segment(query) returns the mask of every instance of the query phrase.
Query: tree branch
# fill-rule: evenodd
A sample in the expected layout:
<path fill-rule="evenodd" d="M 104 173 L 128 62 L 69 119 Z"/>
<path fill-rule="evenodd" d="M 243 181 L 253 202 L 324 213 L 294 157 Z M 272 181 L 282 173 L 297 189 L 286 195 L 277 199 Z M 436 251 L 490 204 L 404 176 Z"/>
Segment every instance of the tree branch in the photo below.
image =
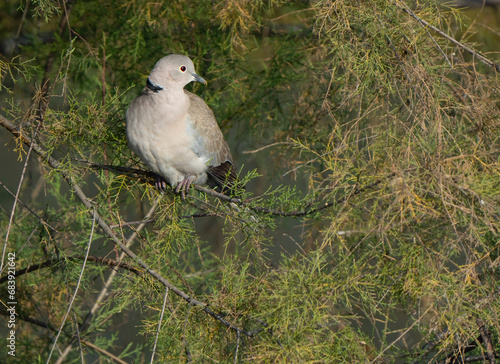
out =
<path fill-rule="evenodd" d="M 66 260 L 73 261 L 80 261 L 85 258 L 82 256 L 73 256 L 69 257 L 49 259 L 41 263 L 28 266 L 28 267 L 21 269 L 15 271 L 15 276 L 18 277 L 31 272 L 39 270 L 44 268 L 51 267 L 55 264 L 66 261 Z M 116 267 L 120 268 L 125 269 L 137 275 L 141 275 L 142 271 L 135 268 L 128 263 L 120 262 L 108 258 L 104 258 L 93 256 L 89 256 L 86 260 L 96 262 L 112 267 Z M 7 276 L 5 276 L 0 278 L 0 285 L 8 281 Z"/>
<path fill-rule="evenodd" d="M 389 175 L 361 188 L 355 187 L 351 193 L 345 197 L 335 200 L 330 201 L 314 207 L 309 207 L 303 210 L 295 211 L 288 211 L 278 210 L 257 206 L 252 206 L 250 202 L 238 198 L 225 195 L 209 188 L 198 185 L 193 185 L 195 190 L 217 198 L 227 202 L 246 207 L 257 213 L 267 214 L 284 217 L 300 217 L 310 215 L 346 202 L 350 198 L 366 191 L 372 189 L 384 181 L 395 176 L 397 173 L 390 173 Z M 92 169 L 104 169 L 127 177 L 133 179 L 137 179 L 141 182 L 154 186 L 157 175 L 153 172 L 134 168 L 119 166 L 102 165 L 88 161 L 80 160 L 78 161 L 88 163 Z"/>
<path fill-rule="evenodd" d="M 496 70 L 497 72 L 500 71 L 500 65 L 490 60 L 471 47 L 468 46 L 456 40 L 439 29 L 418 16 L 405 4 L 398 1 L 392 0 L 393 4 L 398 8 L 412 17 L 418 21 L 422 27 L 431 29 L 440 35 L 460 48 L 466 51 L 481 61 L 488 66 Z"/>

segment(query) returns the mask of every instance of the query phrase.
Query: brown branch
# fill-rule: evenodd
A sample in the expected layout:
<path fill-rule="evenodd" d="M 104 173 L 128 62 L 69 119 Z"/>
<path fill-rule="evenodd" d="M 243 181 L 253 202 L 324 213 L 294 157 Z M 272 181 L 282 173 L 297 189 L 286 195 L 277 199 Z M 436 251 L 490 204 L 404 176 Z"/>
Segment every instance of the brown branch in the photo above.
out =
<path fill-rule="evenodd" d="M 491 334 L 486 330 L 485 326 L 482 322 L 478 322 L 479 326 L 479 330 L 481 337 L 486 349 L 487 357 L 488 355 L 488 360 L 490 364 L 495 364 L 496 362 L 496 356 L 491 340 Z"/>
<path fill-rule="evenodd" d="M 48 56 L 44 71 L 44 76 L 41 83 L 41 92 L 39 100 L 39 110 L 40 118 L 42 119 L 49 104 L 52 92 L 57 81 L 51 82 L 50 74 L 52 71 L 53 64 L 56 56 L 53 52 Z M 63 2 L 64 7 L 64 11 L 59 22 L 59 29 L 58 33 L 60 37 L 63 35 L 67 28 L 69 29 L 70 38 L 71 40 L 71 28 L 69 24 L 69 15 L 71 11 L 70 3 L 66 8 L 66 2 Z"/>
<path fill-rule="evenodd" d="M 53 334 L 57 332 L 57 329 L 55 328 L 48 322 L 41 321 L 33 318 L 24 316 L 23 312 L 24 311 L 20 310 L 16 312 L 16 319 L 20 319 L 21 320 L 38 326 L 46 329 L 49 330 L 50 334 Z M 9 312 L 4 311 L 4 310 L 3 306 L 0 306 L 0 315 L 4 316 L 9 317 L 11 313 Z"/>
<path fill-rule="evenodd" d="M 111 271 L 111 272 L 99 292 L 95 301 L 80 325 L 75 325 L 75 334 L 64 350 L 62 355 L 58 358 L 58 362 L 62 362 L 72 350 L 73 345 L 77 340 L 80 347 L 81 347 L 81 337 L 80 333 L 84 333 L 88 328 L 92 319 L 95 317 L 96 313 L 101 306 L 104 300 L 111 297 L 108 293 L 113 282 L 118 273 L 116 269 Z M 147 223 L 142 223 L 137 228 L 128 238 L 124 243 L 129 248 L 139 233 Z M 144 218 L 147 220 L 152 216 L 158 205 L 159 200 L 157 198 Z M 118 258 L 118 262 L 122 262 L 126 255 L 123 251 L 122 251 Z"/>
<path fill-rule="evenodd" d="M 437 339 L 432 341 L 427 342 L 419 351 L 421 352 L 412 356 L 417 356 L 417 359 L 410 364 L 417 364 L 422 362 L 421 360 L 429 355 L 430 352 L 433 351 L 436 346 L 440 344 L 443 340 L 449 336 L 447 329 L 446 331 L 440 332 L 437 333 Z"/>
<path fill-rule="evenodd" d="M 195 189 L 223 200 L 247 207 L 253 211 L 259 213 L 261 213 L 284 217 L 300 217 L 314 214 L 328 208 L 338 205 L 347 201 L 351 197 L 359 194 L 373 188 L 379 184 L 385 179 L 393 177 L 396 173 L 392 173 L 383 179 L 378 180 L 371 184 L 361 188 L 356 187 L 352 192 L 352 193 L 347 196 L 334 201 L 330 201 L 314 207 L 309 207 L 300 211 L 288 211 L 278 210 L 257 206 L 253 206 L 249 203 L 240 199 L 227 196 L 210 189 L 201 186 L 195 185 Z"/>
<path fill-rule="evenodd" d="M 16 317 L 23 321 L 39 326 L 48 330 L 52 334 L 58 331 L 48 323 L 34 319 L 29 317 L 25 317 L 21 314 Z M 82 339 L 81 342 L 85 345 L 92 348 L 97 351 L 107 356 L 118 363 L 127 363 L 114 355 L 105 350 L 100 348 L 86 340 Z M 11 314 L 0 309 L 0 315 L 7 316 L 7 317 Z"/>
<path fill-rule="evenodd" d="M 82 323 L 79 328 L 81 331 L 85 331 L 88 327 L 92 319 L 101 305 L 103 301 L 109 297 L 108 291 L 109 291 L 113 281 L 117 275 L 117 270 L 112 270 L 98 294 L 96 299 L 91 308 L 85 317 Z M 130 247 L 133 242 L 136 238 L 141 230 L 145 227 L 146 223 L 143 223 L 138 226 L 128 238 L 125 242 L 126 247 Z M 147 213 L 145 217 L 146 220 L 152 217 L 155 211 L 160 199 L 156 199 L 150 209 Z M 122 262 L 126 255 L 125 252 L 122 251 L 118 258 L 118 262 Z M 68 346 L 72 346 L 71 342 Z"/>
<path fill-rule="evenodd" d="M 57 229 L 52 226 L 46 221 L 36 213 L 25 203 L 21 200 L 22 199 L 17 198 L 17 202 L 23 206 L 25 208 L 33 215 L 38 219 L 39 223 L 40 223 L 45 226 L 49 229 L 57 233 L 59 232 Z M 1 180 L 0 182 L 0 186 L 4 188 L 12 197 L 16 198 L 16 195 L 8 189 L 8 188 Z"/>
<path fill-rule="evenodd" d="M 191 307 L 189 307 L 187 312 L 186 317 L 184 321 L 183 329 L 182 333 L 181 338 L 183 344 L 184 350 L 186 356 L 186 360 L 189 364 L 190 363 L 192 362 L 192 358 L 188 343 L 186 337 L 186 329 L 188 321 L 188 318 L 191 311 Z"/>
<path fill-rule="evenodd" d="M 122 364 L 128 364 L 127 362 L 119 358 L 108 351 L 99 347 L 92 343 L 86 340 L 83 340 L 82 338 L 81 343 L 91 348 L 100 353 L 105 355 L 117 363 Z"/>
<path fill-rule="evenodd" d="M 0 273 L 3 272 L 4 266 L 4 260 L 9 238 L 9 236 L 15 213 L 22 185 L 24 180 L 25 175 L 27 171 L 28 163 L 30 159 L 33 148 L 33 144 L 31 141 L 28 145 L 29 147 L 21 174 L 16 193 L 14 197 L 14 201 L 7 228 L 4 245 L 3 245 L 0 263 Z M 36 137 L 40 123 L 39 123 L 35 129 L 34 134 L 33 132 L 33 137 Z"/>
<path fill-rule="evenodd" d="M 246 207 L 257 213 L 261 213 L 284 217 L 300 217 L 310 215 L 346 202 L 350 198 L 366 191 L 374 188 L 384 181 L 395 176 L 397 173 L 390 173 L 390 174 L 368 185 L 361 187 L 356 186 L 348 196 L 335 200 L 330 201 L 314 207 L 309 207 L 299 211 L 286 211 L 273 209 L 257 206 L 252 206 L 250 202 L 238 198 L 225 195 L 209 188 L 198 185 L 193 185 L 195 190 L 217 198 L 227 202 Z M 88 161 L 80 160 L 78 161 L 86 163 L 93 169 L 104 169 L 127 177 L 133 179 L 137 179 L 141 182 L 154 186 L 157 175 L 153 172 L 134 168 L 118 166 L 102 165 Z M 192 216 L 198 217 L 196 214 Z"/>
<path fill-rule="evenodd" d="M 55 264 L 62 262 L 66 260 L 71 261 L 80 261 L 85 258 L 82 256 L 74 256 L 70 257 L 49 259 L 41 263 L 32 265 L 22 269 L 16 270 L 14 275 L 18 277 L 31 272 L 39 270 L 44 268 L 51 267 Z M 116 267 L 124 269 L 129 271 L 137 275 L 141 275 L 142 271 L 135 268 L 132 265 L 107 258 L 103 258 L 94 256 L 89 256 L 87 260 L 99 263 L 106 265 L 110 267 Z M 4 283 L 8 280 L 8 276 L 3 276 L 5 277 L 0 278 L 0 284 Z"/>
<path fill-rule="evenodd" d="M 471 47 L 468 46 L 456 40 L 442 31 L 436 27 L 430 24 L 418 16 L 405 4 L 398 1 L 393 0 L 393 4 L 398 8 L 417 20 L 422 27 L 431 29 L 446 39 L 469 53 L 481 61 L 488 66 L 496 70 L 497 72 L 500 71 L 500 65 L 490 60 Z"/>
<path fill-rule="evenodd" d="M 440 364 L 460 362 L 471 362 L 480 361 L 485 362 L 484 355 L 470 357 L 466 357 L 465 354 L 470 352 L 478 348 L 480 342 L 484 342 L 483 334 L 480 326 L 479 330 L 481 334 L 470 342 L 462 346 L 458 346 L 454 349 L 452 353 L 448 354 Z M 493 353 L 491 357 L 494 361 L 487 360 L 491 363 L 496 363 L 496 359 L 494 359 L 499 357 Z M 487 348 L 487 355 L 490 360 L 490 353 Z"/>
<path fill-rule="evenodd" d="M 124 227 L 142 224 L 145 223 L 152 223 L 157 221 L 156 217 L 151 219 L 133 221 L 116 224 L 112 224 L 109 226 L 113 229 L 119 227 Z M 217 214 L 213 213 L 199 213 L 201 214 L 182 215 L 177 217 L 176 219 L 191 219 L 196 218 L 209 217 L 218 216 Z"/>

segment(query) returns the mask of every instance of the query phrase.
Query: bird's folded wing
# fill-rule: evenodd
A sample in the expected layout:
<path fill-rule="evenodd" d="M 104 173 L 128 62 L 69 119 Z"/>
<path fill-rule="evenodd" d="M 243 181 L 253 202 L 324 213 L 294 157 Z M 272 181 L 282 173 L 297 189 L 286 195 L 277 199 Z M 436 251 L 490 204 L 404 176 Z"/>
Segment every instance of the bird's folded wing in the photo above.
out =
<path fill-rule="evenodd" d="M 196 140 L 194 153 L 208 158 L 208 166 L 216 167 L 226 162 L 232 163 L 232 157 L 227 143 L 219 127 L 212 111 L 201 98 L 187 91 L 186 92 L 190 99 L 190 106 L 188 112 L 188 116 L 193 125 L 194 136 Z"/>

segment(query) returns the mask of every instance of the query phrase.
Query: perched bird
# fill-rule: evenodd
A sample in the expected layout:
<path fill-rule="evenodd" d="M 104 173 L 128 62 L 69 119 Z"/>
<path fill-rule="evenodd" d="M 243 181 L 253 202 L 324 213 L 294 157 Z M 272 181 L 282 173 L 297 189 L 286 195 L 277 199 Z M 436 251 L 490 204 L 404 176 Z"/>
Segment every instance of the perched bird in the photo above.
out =
<path fill-rule="evenodd" d="M 126 119 L 126 129 L 129 146 L 144 162 L 148 167 L 159 175 L 156 182 L 156 188 L 164 189 L 166 180 L 175 191 L 184 197 L 192 183 L 201 185 L 207 183 L 213 188 L 215 187 L 224 192 L 236 181 L 231 153 L 212 111 L 202 99 L 194 94 L 184 90 L 184 86 L 193 81 L 207 83 L 202 77 L 196 74 L 193 62 L 186 56 L 173 54 L 162 58 L 156 64 L 150 74 L 142 94 L 134 99 L 127 110 Z"/>

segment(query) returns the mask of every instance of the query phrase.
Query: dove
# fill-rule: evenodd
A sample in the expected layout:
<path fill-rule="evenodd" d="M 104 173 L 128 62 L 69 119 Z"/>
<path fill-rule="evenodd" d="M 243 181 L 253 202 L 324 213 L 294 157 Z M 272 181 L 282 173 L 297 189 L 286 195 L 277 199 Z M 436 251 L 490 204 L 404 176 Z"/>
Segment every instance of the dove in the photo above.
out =
<path fill-rule="evenodd" d="M 187 84 L 194 81 L 206 84 L 205 80 L 196 73 L 192 60 L 187 56 L 172 54 L 160 59 L 150 73 L 142 93 L 131 102 L 126 114 L 126 131 L 129 147 L 152 171 L 159 175 L 155 184 L 158 189 L 163 190 L 167 181 L 183 198 L 192 184 L 202 185 L 207 183 L 211 187 L 226 192 L 236 180 L 231 153 L 210 107 L 198 96 L 184 89 Z"/>

